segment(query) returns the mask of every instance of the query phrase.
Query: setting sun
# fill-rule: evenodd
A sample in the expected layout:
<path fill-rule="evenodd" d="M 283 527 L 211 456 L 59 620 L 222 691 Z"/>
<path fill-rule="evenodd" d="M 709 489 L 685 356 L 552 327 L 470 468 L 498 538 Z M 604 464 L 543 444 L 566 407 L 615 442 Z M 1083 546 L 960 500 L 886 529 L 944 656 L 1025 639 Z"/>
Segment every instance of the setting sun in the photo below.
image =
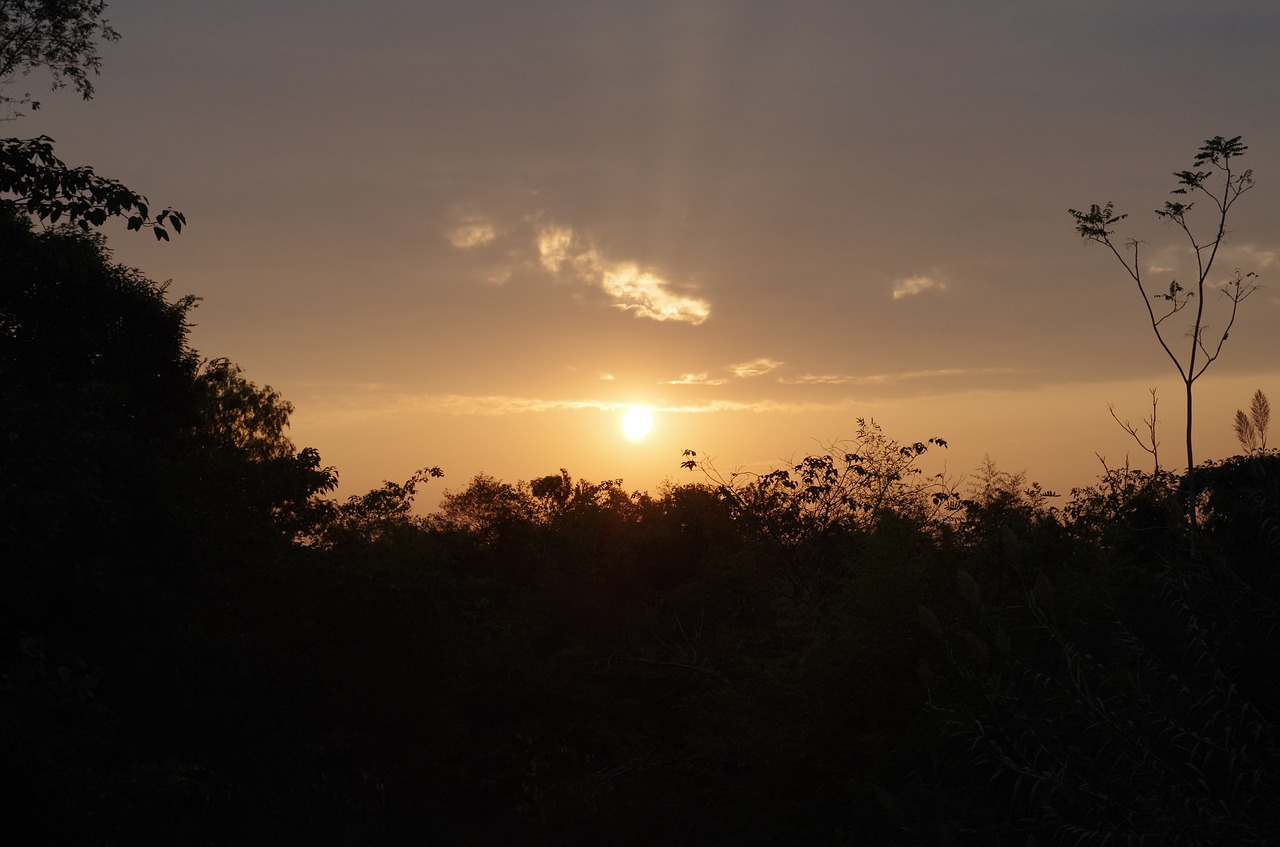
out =
<path fill-rule="evenodd" d="M 624 414 L 622 424 L 623 433 L 628 440 L 636 441 L 645 437 L 651 429 L 653 424 L 653 416 L 650 408 L 639 406 L 632 406 Z"/>

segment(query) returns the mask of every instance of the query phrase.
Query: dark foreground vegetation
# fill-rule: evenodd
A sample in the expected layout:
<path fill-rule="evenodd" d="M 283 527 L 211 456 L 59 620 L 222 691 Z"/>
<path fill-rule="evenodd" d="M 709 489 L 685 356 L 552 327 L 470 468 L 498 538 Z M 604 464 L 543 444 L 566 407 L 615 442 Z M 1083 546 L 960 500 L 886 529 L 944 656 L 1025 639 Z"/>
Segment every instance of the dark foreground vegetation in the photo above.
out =
<path fill-rule="evenodd" d="M 0 841 L 27 844 L 1264 844 L 1280 830 L 1277 746 L 1280 591 L 1280 455 L 1262 448 L 1197 470 L 1200 528 L 1189 534 L 1182 478 L 1120 469 L 1060 502 L 989 464 L 957 490 L 917 469 L 942 442 L 899 443 L 863 421 L 851 441 L 765 476 L 723 476 L 690 454 L 684 483 L 643 495 L 557 473 L 515 486 L 483 476 L 449 492 L 435 515 L 414 517 L 411 500 L 437 469 L 342 502 L 329 499 L 337 474 L 284 437 L 290 406 L 225 360 L 202 360 L 186 343 L 191 302 L 110 261 L 101 237 L 74 229 L 35 231 L 22 215 L 0 217 Z"/>

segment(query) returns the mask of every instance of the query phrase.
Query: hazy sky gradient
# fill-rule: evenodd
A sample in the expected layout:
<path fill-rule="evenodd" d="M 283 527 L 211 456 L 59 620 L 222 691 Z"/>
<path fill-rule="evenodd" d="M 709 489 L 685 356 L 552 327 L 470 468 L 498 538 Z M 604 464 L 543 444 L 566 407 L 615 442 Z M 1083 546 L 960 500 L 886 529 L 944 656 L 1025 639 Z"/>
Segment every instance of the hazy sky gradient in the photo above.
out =
<path fill-rule="evenodd" d="M 1152 216 L 1205 137 L 1243 134 L 1258 186 L 1241 200 L 1220 270 L 1258 270 L 1265 288 L 1247 302 L 1222 358 L 1204 378 L 1197 450 L 1205 458 L 1232 453 L 1231 417 L 1258 387 L 1280 401 L 1280 114 L 1280 5 L 1273 2 L 689 2 L 159 2 L 119 0 L 107 14 L 124 39 L 108 46 L 95 101 L 45 95 L 45 109 L 6 127 L 9 134 L 53 136 L 69 164 L 85 163 L 187 213 L 190 228 L 168 245 L 110 230 L 118 259 L 202 298 L 193 342 L 207 356 L 228 356 L 296 403 L 293 436 L 341 469 L 345 494 L 439 463 L 451 487 L 482 471 L 514 481 L 558 470 L 646 489 L 678 470 L 683 447 L 715 454 L 726 467 L 761 466 L 854 432 L 857 416 L 873 416 L 900 439 L 948 438 L 947 469 L 967 473 L 986 454 L 1059 490 L 1091 481 L 1104 457 L 1150 463 L 1107 416 L 1107 402 L 1136 422 L 1149 411 L 1146 387 L 1161 388 L 1162 458 L 1178 466 L 1182 402 L 1178 377 L 1153 340 L 1137 290 L 1103 248 L 1081 246 L 1066 209 L 1114 199 L 1162 280 L 1188 278 L 1175 232 Z M 634 445 L 621 437 L 620 414 L 629 402 L 658 408 L 653 436 Z"/>

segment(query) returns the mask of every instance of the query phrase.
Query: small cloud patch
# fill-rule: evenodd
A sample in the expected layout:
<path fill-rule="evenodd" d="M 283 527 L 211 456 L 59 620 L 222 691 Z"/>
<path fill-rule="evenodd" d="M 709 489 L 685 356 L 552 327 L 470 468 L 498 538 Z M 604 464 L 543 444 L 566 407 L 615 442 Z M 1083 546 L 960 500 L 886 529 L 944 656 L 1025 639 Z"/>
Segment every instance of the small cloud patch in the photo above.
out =
<path fill-rule="evenodd" d="M 907 297 L 915 296 L 932 289 L 946 289 L 946 284 L 934 276 L 919 275 L 900 279 L 893 283 L 892 295 L 895 300 Z"/>
<path fill-rule="evenodd" d="M 490 243 L 496 239 L 497 233 L 493 225 L 481 220 L 468 220 L 446 233 L 446 237 L 454 247 L 461 249 L 468 249 Z"/>

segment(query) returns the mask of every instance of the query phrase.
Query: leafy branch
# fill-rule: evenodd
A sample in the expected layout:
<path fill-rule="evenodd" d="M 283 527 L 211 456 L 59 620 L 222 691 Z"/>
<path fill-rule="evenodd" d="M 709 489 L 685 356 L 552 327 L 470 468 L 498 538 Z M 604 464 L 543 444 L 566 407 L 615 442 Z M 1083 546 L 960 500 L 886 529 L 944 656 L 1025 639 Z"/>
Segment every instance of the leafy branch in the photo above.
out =
<path fill-rule="evenodd" d="M 179 234 L 186 222 L 185 214 L 168 207 L 152 217 L 148 199 L 116 180 L 98 175 L 90 166 L 70 167 L 54 155 L 51 137 L 40 136 L 33 139 L 0 138 L 0 206 L 23 212 L 50 224 L 65 222 L 87 230 L 92 226 L 101 226 L 111 217 L 125 217 L 129 230 L 151 229 L 158 240 L 169 241 L 168 226 Z"/>
<path fill-rule="evenodd" d="M 0 85 L 15 76 L 27 77 L 34 67 L 44 67 L 51 79 L 51 89 L 56 90 L 70 85 L 85 99 L 91 99 L 94 93 L 91 77 L 99 73 L 101 63 L 96 41 L 116 42 L 121 37 L 102 16 L 106 7 L 105 0 L 0 0 Z M 42 105 L 27 93 L 18 99 L 0 94 L 0 108 L 13 110 L 9 118 L 20 117 L 17 106 L 28 106 L 35 111 Z"/>

